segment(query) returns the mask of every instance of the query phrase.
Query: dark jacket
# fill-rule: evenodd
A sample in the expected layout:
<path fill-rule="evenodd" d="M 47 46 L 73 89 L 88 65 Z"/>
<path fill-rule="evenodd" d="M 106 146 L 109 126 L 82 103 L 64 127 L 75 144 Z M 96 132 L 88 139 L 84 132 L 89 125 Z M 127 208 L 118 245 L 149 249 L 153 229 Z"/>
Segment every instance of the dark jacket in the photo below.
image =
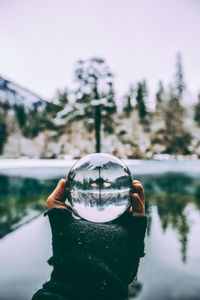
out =
<path fill-rule="evenodd" d="M 52 238 L 53 256 L 49 259 L 48 263 L 53 266 L 53 269 L 50 280 L 33 296 L 32 300 L 55 299 L 57 300 L 92 299 L 114 300 L 127 299 L 128 293 L 128 285 L 135 277 L 137 273 L 140 257 L 144 256 L 144 239 L 147 221 L 146 217 L 132 217 L 130 213 L 126 213 L 118 219 L 114 221 L 106 223 L 91 223 L 84 220 L 77 220 L 71 215 L 70 211 L 55 208 L 48 211 L 49 219 L 52 231 Z"/>

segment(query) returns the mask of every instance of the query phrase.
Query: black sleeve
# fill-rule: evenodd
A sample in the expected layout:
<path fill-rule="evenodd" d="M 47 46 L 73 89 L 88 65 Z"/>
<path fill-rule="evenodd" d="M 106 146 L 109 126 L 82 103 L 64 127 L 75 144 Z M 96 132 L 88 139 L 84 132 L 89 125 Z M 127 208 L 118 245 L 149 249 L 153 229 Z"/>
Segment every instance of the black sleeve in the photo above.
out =
<path fill-rule="evenodd" d="M 48 211 L 48 214 L 52 232 L 52 239 L 53 255 L 48 262 L 53 266 L 53 270 L 50 281 L 44 284 L 43 288 L 36 293 L 34 300 L 43 299 L 77 299 L 81 297 L 84 299 L 116 299 L 114 300 L 127 298 L 128 285 L 134 278 L 137 272 L 140 257 L 144 256 L 144 239 L 147 221 L 146 217 L 133 217 L 127 212 L 116 221 L 105 223 L 91 223 L 84 220 L 78 220 L 73 217 L 69 211 L 55 208 Z"/>

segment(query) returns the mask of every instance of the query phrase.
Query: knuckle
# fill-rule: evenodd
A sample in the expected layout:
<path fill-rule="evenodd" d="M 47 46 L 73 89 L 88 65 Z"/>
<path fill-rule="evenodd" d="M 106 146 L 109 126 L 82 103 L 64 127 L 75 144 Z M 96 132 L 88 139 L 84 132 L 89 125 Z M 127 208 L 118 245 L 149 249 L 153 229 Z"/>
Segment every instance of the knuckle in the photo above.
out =
<path fill-rule="evenodd" d="M 136 184 L 136 183 L 140 184 L 142 183 L 138 180 L 136 180 L 132 181 Z"/>
<path fill-rule="evenodd" d="M 136 193 L 135 193 L 132 195 L 134 199 L 138 199 L 139 197 L 140 196 Z"/>
<path fill-rule="evenodd" d="M 141 190 L 139 191 L 143 191 L 143 189 L 142 185 L 138 184 L 137 184 L 135 185 L 134 185 L 136 189 Z"/>
<path fill-rule="evenodd" d="M 46 201 L 49 205 L 50 202 L 52 202 L 52 198 L 53 197 L 49 196 Z"/>

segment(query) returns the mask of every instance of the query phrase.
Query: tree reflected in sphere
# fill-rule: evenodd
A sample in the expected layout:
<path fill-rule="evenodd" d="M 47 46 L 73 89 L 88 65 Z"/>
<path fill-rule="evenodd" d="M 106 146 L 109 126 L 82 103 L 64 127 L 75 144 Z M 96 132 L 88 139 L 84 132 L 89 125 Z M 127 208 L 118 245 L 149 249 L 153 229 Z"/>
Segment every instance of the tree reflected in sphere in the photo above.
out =
<path fill-rule="evenodd" d="M 68 203 L 76 214 L 82 218 L 92 222 L 106 222 L 114 220 L 124 213 L 131 204 L 132 180 L 131 173 L 127 166 L 119 159 L 111 155 L 98 153 L 87 156 L 81 159 L 73 166 L 68 175 L 67 182 L 67 198 L 66 203 Z"/>

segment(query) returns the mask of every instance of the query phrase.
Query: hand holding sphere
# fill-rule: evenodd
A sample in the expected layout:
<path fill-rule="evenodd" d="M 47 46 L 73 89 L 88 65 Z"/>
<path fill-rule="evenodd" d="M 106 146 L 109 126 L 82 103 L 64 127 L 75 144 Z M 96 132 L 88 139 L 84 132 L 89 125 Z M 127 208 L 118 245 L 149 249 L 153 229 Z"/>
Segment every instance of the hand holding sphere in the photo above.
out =
<path fill-rule="evenodd" d="M 66 203 L 68 203 L 76 215 L 91 222 L 106 222 L 111 221 L 117 218 L 129 208 L 131 203 L 132 181 L 131 173 L 127 166 L 119 159 L 111 155 L 98 153 L 87 156 L 81 159 L 73 166 L 68 175 L 67 182 L 67 198 Z"/>
<path fill-rule="evenodd" d="M 130 182 L 131 177 L 129 171 L 125 165 L 120 161 L 118 159 L 114 158 L 114 162 L 110 163 L 110 159 L 114 157 L 105 154 L 103 161 L 101 156 L 100 163 L 95 157 L 96 154 L 87 156 L 85 160 L 81 162 L 81 159 L 71 170 L 68 177 L 71 182 L 67 182 L 65 179 L 61 179 L 53 193 L 49 197 L 47 201 L 48 209 L 55 208 L 73 209 L 79 216 L 93 222 L 105 222 L 113 220 L 119 216 L 128 208 L 130 212 L 133 216 L 145 216 L 145 210 L 144 206 L 145 202 L 144 190 L 140 182 L 136 180 Z M 88 162 L 88 156 L 90 161 L 89 170 L 85 167 L 81 167 L 82 163 Z M 118 166 L 116 163 L 116 159 L 119 164 Z M 66 198 L 68 198 L 66 203 L 65 204 Z M 91 157 L 93 162 L 91 164 Z M 102 167 L 102 161 L 103 163 L 104 167 Z M 118 183 L 122 184 L 120 187 Z M 111 178 L 108 177 L 109 173 Z M 95 164 L 93 160 L 95 158 Z M 107 170 L 105 167 L 107 164 Z"/>

